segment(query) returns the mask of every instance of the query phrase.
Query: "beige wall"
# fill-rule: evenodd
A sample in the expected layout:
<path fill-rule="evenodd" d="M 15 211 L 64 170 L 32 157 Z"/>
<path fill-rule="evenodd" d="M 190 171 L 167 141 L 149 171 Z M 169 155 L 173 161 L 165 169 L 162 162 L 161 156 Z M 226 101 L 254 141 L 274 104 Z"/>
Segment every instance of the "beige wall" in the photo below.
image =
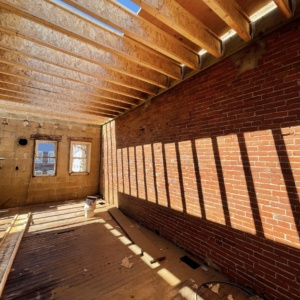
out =
<path fill-rule="evenodd" d="M 13 207 L 39 203 L 52 202 L 70 199 L 80 198 L 98 193 L 99 177 L 100 145 L 100 126 L 90 125 L 71 122 L 64 122 L 60 120 L 52 120 L 44 118 L 30 117 L 7 113 L 0 113 L 0 157 L 6 158 L 0 161 L 0 207 Z M 58 152 L 57 175 L 52 177 L 32 177 L 33 152 L 34 148 L 34 140 L 30 139 L 31 134 L 58 135 L 62 135 L 62 140 L 58 144 Z M 69 156 L 69 137 L 76 138 L 92 138 L 91 171 L 89 175 L 80 175 L 72 176 L 68 174 Z M 24 147 L 18 145 L 17 141 L 19 137 L 24 137 L 28 139 L 28 145 Z M 29 120 L 28 126 L 22 125 L 25 119 Z"/>

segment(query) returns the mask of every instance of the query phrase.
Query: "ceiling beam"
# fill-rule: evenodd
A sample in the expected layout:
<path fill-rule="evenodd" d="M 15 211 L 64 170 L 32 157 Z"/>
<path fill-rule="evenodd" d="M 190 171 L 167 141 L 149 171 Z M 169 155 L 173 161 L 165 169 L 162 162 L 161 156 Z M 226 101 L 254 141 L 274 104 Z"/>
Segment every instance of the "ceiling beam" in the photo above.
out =
<path fill-rule="evenodd" d="M 163 88 L 167 88 L 167 76 L 155 71 L 130 61 L 113 53 L 105 51 L 99 48 L 81 41 L 66 34 L 57 31 L 16 14 L 2 9 L 0 12 L 1 16 L 0 23 L 1 28 L 6 29 L 32 40 L 36 43 L 40 44 L 82 59 L 97 64 L 103 68 L 103 72 L 107 72 L 109 70 L 115 73 L 125 75 Z M 0 7 L 9 8 L 1 2 L 0 2 Z"/>
<path fill-rule="evenodd" d="M 34 106 L 29 104 L 8 102 L 0 99 L 0 111 L 15 113 L 21 113 L 28 116 L 29 115 L 51 118 L 51 119 L 56 121 L 63 120 L 63 121 L 68 120 L 74 122 L 81 123 L 98 125 L 102 124 L 111 118 L 105 117 L 97 116 L 80 113 L 76 113 L 76 118 L 74 118 L 74 114 L 71 112 L 65 112 L 57 111 L 53 106 L 49 108 L 38 108 Z"/>
<path fill-rule="evenodd" d="M 293 12 L 289 4 L 290 1 L 288 0 L 274 0 L 275 3 L 283 16 L 288 19 L 289 17 L 290 19 L 293 15 Z"/>
<path fill-rule="evenodd" d="M 66 103 L 72 106 L 73 105 L 81 104 L 89 107 L 97 109 L 98 108 L 111 113 L 115 112 L 120 114 L 126 110 L 123 108 L 118 108 L 98 102 L 90 101 L 90 99 L 81 99 L 79 100 L 75 98 L 65 95 L 56 93 L 51 91 L 47 91 L 39 89 L 26 86 L 19 85 L 14 82 L 4 82 L 0 73 L 0 89 L 12 92 L 18 92 L 22 94 L 40 97 L 42 99 L 50 99 L 48 100 L 55 99 L 53 100 L 59 99 L 62 103 Z"/>
<path fill-rule="evenodd" d="M 235 0 L 201 0 L 205 3 L 228 25 L 235 30 L 238 35 L 246 42 L 251 39 L 251 26 L 250 21 L 247 15 L 244 11 Z"/>
<path fill-rule="evenodd" d="M 114 113 L 110 113 L 99 109 L 91 109 L 83 105 L 76 105 L 76 107 L 61 102 L 59 99 L 55 100 L 49 100 L 45 101 L 37 96 L 31 96 L 19 93 L 20 92 L 12 92 L 0 89 L 0 99 L 6 101 L 12 101 L 18 103 L 33 104 L 39 107 L 50 108 L 54 106 L 57 111 L 72 111 L 75 115 L 77 112 L 112 118 L 116 117 L 118 114 Z"/>
<path fill-rule="evenodd" d="M 123 8 L 119 5 L 110 1 L 98 0 L 65 0 L 65 2 L 71 5 L 113 27 L 119 30 L 129 37 L 153 49 L 162 53 L 178 62 L 196 70 L 199 69 L 199 58 L 198 54 L 188 49 L 174 38 L 139 16 Z"/>
<path fill-rule="evenodd" d="M 21 3 L 15 1 L 8 0 L 6 1 L 1 1 L 10 6 L 4 6 L 20 14 L 39 23 L 53 28 L 88 43 L 98 46 L 107 51 L 111 51 L 134 62 L 162 73 L 175 79 L 180 79 L 181 73 L 180 67 L 171 60 L 158 55 L 155 51 L 144 47 L 138 43 L 128 38 L 121 36 L 106 29 L 66 9 L 61 5 L 54 1 L 42 1 L 37 5 L 35 0 L 28 0 Z"/>
<path fill-rule="evenodd" d="M 24 78 L 8 75 L 0 72 L 0 83 L 10 83 L 19 86 L 33 88 L 38 90 L 47 91 L 52 93 L 71 97 L 76 100 L 81 101 L 87 101 L 87 99 L 92 103 L 99 104 L 103 104 L 112 109 L 120 108 L 126 110 L 133 108 L 134 106 L 129 104 L 121 103 L 107 99 L 90 95 L 63 87 L 59 87 L 52 85 L 32 80 L 29 78 Z"/>
<path fill-rule="evenodd" d="M 76 73 L 76 72 L 61 68 L 57 66 L 53 65 L 28 57 L 12 52 L 6 51 L 0 49 L 0 62 L 23 68 L 46 74 L 69 80 L 76 81 L 97 87 L 97 83 L 102 81 L 98 79 L 85 75 Z M 122 95 L 114 94 L 110 92 L 104 91 L 99 91 L 99 96 L 108 98 L 108 99 L 130 104 L 136 104 L 136 100 Z"/>
<path fill-rule="evenodd" d="M 216 57 L 221 57 L 221 41 L 214 33 L 195 17 L 189 12 L 174 0 L 133 0 L 133 2 L 137 4 L 151 15 L 164 23 L 197 45 L 206 50 L 210 53 Z"/>
<path fill-rule="evenodd" d="M 64 90 L 68 95 L 72 96 L 76 96 L 85 98 L 88 97 L 95 100 L 99 102 L 104 101 L 116 107 L 122 107 L 120 108 L 135 106 L 140 102 L 133 99 L 128 103 L 123 103 L 118 101 L 110 100 L 110 97 L 102 98 L 101 93 L 104 91 L 99 91 L 90 86 L 64 79 L 59 78 L 54 76 L 44 74 L 12 65 L 8 65 L 0 62 L 0 71 L 1 77 L 5 75 L 13 77 L 15 83 L 18 80 L 24 80 L 28 81 L 34 87 L 43 85 L 50 86 L 54 89 Z"/>
<path fill-rule="evenodd" d="M 14 32 L 8 31 L 0 27 L 0 47 L 3 49 L 16 51 L 32 58 L 37 58 L 42 61 L 50 63 L 71 70 L 88 75 L 89 76 L 99 78 L 97 85 L 98 88 L 113 91 L 117 93 L 142 100 L 146 98 L 141 94 L 144 93 L 154 95 L 156 90 L 154 85 L 135 79 L 131 77 L 107 70 L 96 64 L 84 60 L 35 43 L 32 41 L 26 39 L 26 37 L 22 37 Z"/>

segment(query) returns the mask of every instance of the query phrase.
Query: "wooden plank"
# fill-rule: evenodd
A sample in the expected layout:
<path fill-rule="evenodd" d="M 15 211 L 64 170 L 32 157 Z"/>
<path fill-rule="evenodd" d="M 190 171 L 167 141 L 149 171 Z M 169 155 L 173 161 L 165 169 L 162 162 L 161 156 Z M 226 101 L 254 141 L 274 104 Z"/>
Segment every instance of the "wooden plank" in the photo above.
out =
<path fill-rule="evenodd" d="M 74 112 L 67 112 L 59 111 L 53 107 L 49 108 L 37 107 L 33 105 L 22 103 L 22 104 L 6 101 L 2 101 L 0 97 L 0 111 L 7 113 L 7 112 L 16 113 L 22 113 L 28 115 L 44 117 L 47 117 L 60 120 L 69 121 L 74 122 Z M 76 115 L 76 122 L 81 123 L 98 125 L 108 121 L 110 119 L 107 117 L 95 116 L 77 112 Z"/>
<path fill-rule="evenodd" d="M 199 58 L 197 54 L 188 49 L 174 38 L 139 16 L 123 8 L 117 3 L 113 3 L 112 1 L 96 0 L 65 0 L 65 2 L 71 5 L 113 27 L 123 32 L 126 36 L 130 37 L 151 48 L 175 60 L 181 64 L 183 64 L 193 69 L 199 69 Z"/>
<path fill-rule="evenodd" d="M 134 106 L 133 105 L 122 103 L 99 97 L 96 97 L 92 95 L 88 95 L 81 92 L 74 91 L 69 89 L 48 84 L 31 80 L 28 78 L 21 78 L 14 76 L 7 75 L 0 72 L 0 82 L 3 83 L 14 84 L 15 86 L 32 88 L 38 90 L 46 91 L 63 96 L 67 96 L 71 98 L 76 101 L 76 100 L 84 103 L 88 100 L 91 104 L 104 104 L 104 108 L 105 107 L 113 109 L 119 108 L 125 110 L 130 109 Z"/>
<path fill-rule="evenodd" d="M 111 52 L 108 52 L 100 48 L 84 42 L 59 31 L 53 29 L 40 24 L 26 18 L 7 11 L 7 13 L 2 8 L 1 15 L 0 24 L 2 28 L 10 30 L 20 35 L 31 39 L 36 43 L 52 48 L 59 51 L 91 62 L 97 64 L 107 70 L 125 75 L 127 75 L 139 80 L 162 87 L 166 87 L 167 81 L 167 76 L 126 59 Z M 9 0 L 0 2 L 0 7 L 10 8 L 9 4 L 3 4 L 3 2 L 10 3 Z"/>
<path fill-rule="evenodd" d="M 64 69 L 72 71 L 77 74 L 80 73 L 75 78 L 71 77 L 72 80 L 81 81 L 87 81 L 87 84 L 91 84 L 91 82 L 96 80 L 88 80 L 91 76 L 102 80 L 98 80 L 99 90 L 102 86 L 106 86 L 103 81 L 116 84 L 150 94 L 155 94 L 155 86 L 151 84 L 131 77 L 127 75 L 119 74 L 94 63 L 59 51 L 36 43 L 25 39 L 28 37 L 20 37 L 15 32 L 4 29 L 0 26 L 1 38 L 1 49 L 5 50 L 9 50 L 35 59 L 41 61 L 40 64 L 49 63 L 58 67 L 64 67 Z M 62 77 L 66 75 L 62 72 L 56 75 Z M 120 92 L 116 85 L 115 89 L 115 93 Z M 18 38 L 13 38 L 13 36 L 18 36 Z M 4 33 L 9 33 L 6 35 L 2 34 Z M 2 13 L 0 9 L 0 14 Z"/>
<path fill-rule="evenodd" d="M 97 83 L 101 84 L 101 80 L 97 78 L 80 74 L 76 72 L 54 65 L 44 62 L 12 52 L 4 51 L 0 49 L 0 63 L 7 64 L 21 68 L 26 70 L 30 70 L 48 75 L 54 76 L 63 79 L 65 79 L 77 82 L 85 83 L 93 87 L 97 88 Z M 112 95 L 112 93 L 104 93 L 100 93 L 103 97 L 108 96 L 112 100 L 116 100 L 123 103 L 132 104 L 132 105 L 136 104 L 136 100 L 125 96 Z"/>
<path fill-rule="evenodd" d="M 95 23 L 90 21 L 85 18 L 66 9 L 64 5 L 51 0 L 47 1 L 43 1 L 37 5 L 35 0 L 30 0 L 20 3 L 7 1 L 12 7 L 20 12 L 25 16 L 37 22 L 48 26 L 86 42 L 99 46 L 104 50 L 113 52 L 132 61 L 172 77 L 176 79 L 180 79 L 181 73 L 180 67 L 171 60 L 163 57 L 159 55 L 154 51 L 141 45 L 133 40 L 110 31 Z"/>
<path fill-rule="evenodd" d="M 84 106 L 88 108 L 97 110 L 98 109 L 112 113 L 120 113 L 125 111 L 125 109 L 119 108 L 113 107 L 115 106 L 106 105 L 105 102 L 95 102 L 87 98 L 79 100 L 75 98 L 60 94 L 35 88 L 23 86 L 18 85 L 13 81 L 9 83 L 3 82 L 1 74 L 0 75 L 0 89 L 5 90 L 11 92 L 16 92 L 22 94 L 40 98 L 41 99 L 47 99 L 51 102 L 59 104 L 63 104 L 70 105 L 70 107 L 80 105 Z"/>
<path fill-rule="evenodd" d="M 1 247 L 7 236 L 12 227 L 16 221 L 18 217 L 18 214 L 16 214 L 13 219 L 10 225 L 9 226 L 6 230 L 1 240 L 0 245 L 0 250 L 1 248 Z"/>
<path fill-rule="evenodd" d="M 250 21 L 247 15 L 235 0 L 204 0 L 202 1 L 208 5 L 217 15 L 233 29 L 237 32 L 237 33 L 243 40 L 247 42 L 251 39 L 250 25 Z"/>
<path fill-rule="evenodd" d="M 15 103 L 24 104 L 36 105 L 37 108 L 41 108 L 50 109 L 54 107 L 56 111 L 60 111 L 72 113 L 78 113 L 76 112 L 82 113 L 89 114 L 97 116 L 101 116 L 109 118 L 113 118 L 119 114 L 114 113 L 103 112 L 103 110 L 86 108 L 86 107 L 81 105 L 77 105 L 76 107 L 61 103 L 59 101 L 44 101 L 39 97 L 35 98 L 34 96 L 20 95 L 19 93 L 13 92 L 4 91 L 0 89 L 0 99 L 4 101 L 10 101 Z"/>
<path fill-rule="evenodd" d="M 4 287 L 12 265 L 20 244 L 23 236 L 28 225 L 31 217 L 31 213 L 28 213 L 26 218 L 25 215 L 19 215 L 13 225 L 10 229 L 5 239 L 2 244 L 1 253 L 1 259 L 0 276 L 1 280 L 0 287 L 0 298 L 3 292 Z M 22 219 L 23 223 L 19 224 Z"/>
<path fill-rule="evenodd" d="M 152 259 L 149 263 L 154 263 L 158 261 L 164 260 L 165 258 L 164 254 L 146 237 L 142 234 L 140 230 L 134 226 L 130 220 L 118 209 L 118 208 L 115 207 L 108 209 L 109 212 L 116 221 L 122 228 L 133 242 L 139 246 L 142 250 L 142 252 L 146 252 L 148 254 L 152 257 Z"/>
<path fill-rule="evenodd" d="M 291 8 L 289 4 L 289 0 L 274 0 L 275 3 L 283 16 L 288 19 L 289 17 L 290 19 L 293 15 L 292 9 Z"/>
<path fill-rule="evenodd" d="M 141 92 L 130 89 L 126 87 L 119 86 L 115 84 L 102 81 L 99 81 L 99 85 L 96 86 L 82 83 L 78 81 L 65 78 L 61 78 L 56 76 L 26 69 L 26 72 L 24 72 L 24 68 L 0 62 L 0 73 L 11 76 L 21 79 L 29 80 L 32 85 L 36 86 L 36 84 L 44 84 L 56 87 L 61 88 L 67 89 L 69 95 L 82 95 L 83 97 L 88 96 L 101 97 L 109 99 L 116 99 L 112 94 L 123 95 L 127 96 L 130 98 L 134 98 L 131 103 L 128 103 L 128 105 L 133 105 L 138 104 L 138 100 L 144 100 Z M 118 90 L 113 93 L 114 89 Z"/>
<path fill-rule="evenodd" d="M 189 12 L 174 0 L 134 0 L 132 1 L 141 7 L 150 14 L 175 30 L 184 36 L 191 41 L 203 48 L 216 57 L 221 57 L 221 42 L 219 38 L 207 27 Z"/>

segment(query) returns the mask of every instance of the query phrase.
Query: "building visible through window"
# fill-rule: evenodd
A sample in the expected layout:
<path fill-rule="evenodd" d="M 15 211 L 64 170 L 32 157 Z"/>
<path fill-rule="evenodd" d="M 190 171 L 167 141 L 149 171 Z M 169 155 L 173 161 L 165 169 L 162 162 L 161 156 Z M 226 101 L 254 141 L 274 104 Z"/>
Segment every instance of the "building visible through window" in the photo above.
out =
<path fill-rule="evenodd" d="M 36 140 L 35 143 L 34 167 L 33 174 L 35 176 L 54 176 L 56 172 L 56 160 L 57 146 L 57 142 L 55 141 Z"/>
<path fill-rule="evenodd" d="M 91 143 L 87 142 L 83 142 L 71 141 L 70 158 L 69 174 L 70 173 L 89 173 L 90 169 L 90 163 L 91 147 Z"/>

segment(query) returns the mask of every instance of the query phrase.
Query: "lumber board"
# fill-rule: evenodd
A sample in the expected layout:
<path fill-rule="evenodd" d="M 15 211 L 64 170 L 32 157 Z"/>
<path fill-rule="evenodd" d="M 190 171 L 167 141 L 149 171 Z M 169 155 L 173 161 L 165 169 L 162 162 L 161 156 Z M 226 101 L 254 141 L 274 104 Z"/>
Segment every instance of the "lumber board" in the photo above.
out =
<path fill-rule="evenodd" d="M 132 241 L 142 249 L 142 253 L 145 252 L 150 255 L 152 259 L 150 262 L 151 264 L 165 259 L 165 257 L 163 253 L 145 236 L 143 234 L 130 220 L 130 219 L 123 214 L 117 207 L 113 207 L 108 210 L 109 212 L 112 216 L 125 232 Z"/>
<path fill-rule="evenodd" d="M 0 297 L 1 297 L 12 265 L 17 252 L 21 242 L 22 238 L 29 223 L 31 217 L 31 213 L 23 215 L 19 215 L 14 219 L 12 223 L 9 227 L 5 236 L 1 241 L 0 258 Z"/>

